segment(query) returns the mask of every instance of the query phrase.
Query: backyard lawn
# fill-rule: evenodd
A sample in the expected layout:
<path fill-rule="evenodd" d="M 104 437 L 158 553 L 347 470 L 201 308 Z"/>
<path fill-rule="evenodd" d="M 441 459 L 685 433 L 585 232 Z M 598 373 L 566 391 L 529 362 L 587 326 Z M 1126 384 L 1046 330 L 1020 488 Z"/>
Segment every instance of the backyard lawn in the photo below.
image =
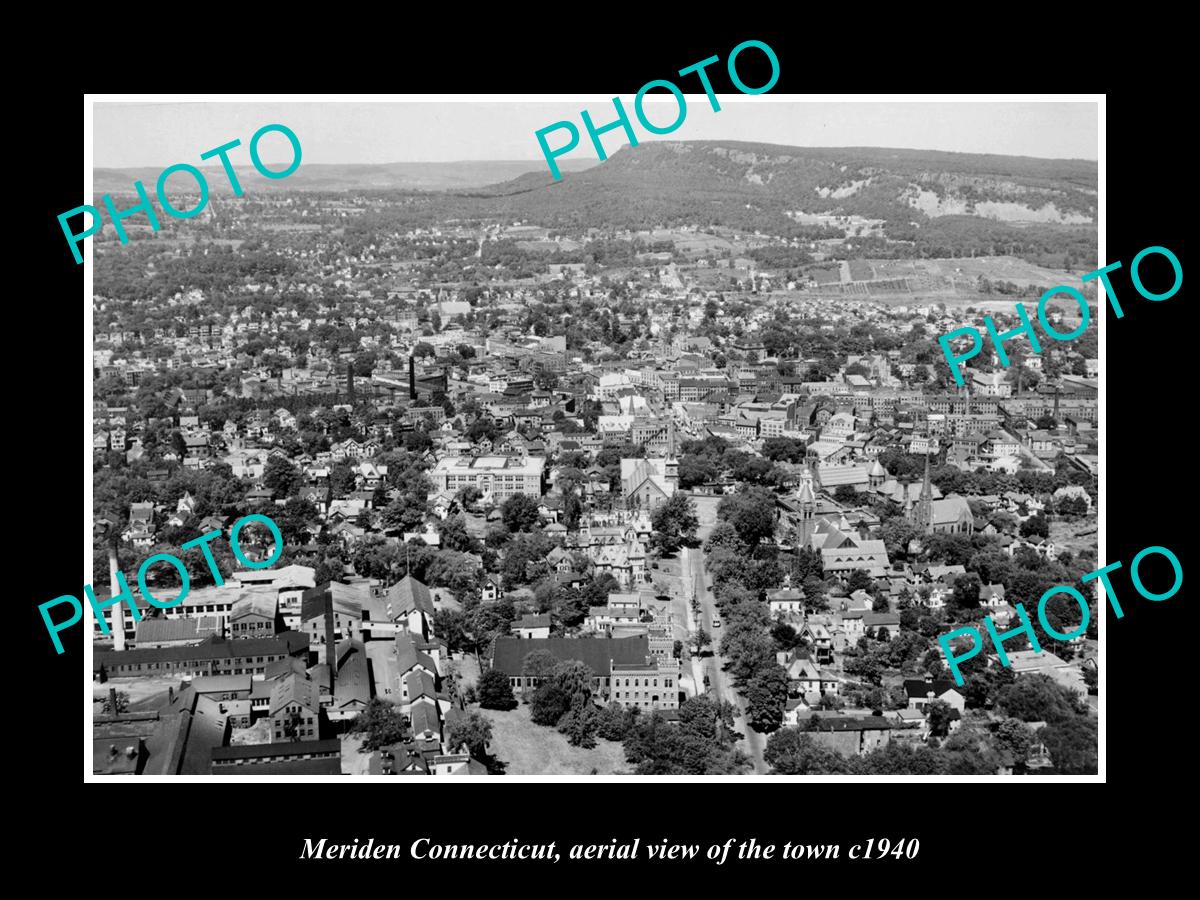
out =
<path fill-rule="evenodd" d="M 625 761 L 624 750 L 620 743 L 597 739 L 597 747 L 590 749 L 570 746 L 565 737 L 552 728 L 533 724 L 530 719 L 528 705 L 522 704 L 512 711 L 478 710 L 492 722 L 493 739 L 489 747 L 489 754 L 507 764 L 505 775 L 589 775 L 595 769 L 597 774 L 612 774 L 629 772 L 633 767 Z"/>

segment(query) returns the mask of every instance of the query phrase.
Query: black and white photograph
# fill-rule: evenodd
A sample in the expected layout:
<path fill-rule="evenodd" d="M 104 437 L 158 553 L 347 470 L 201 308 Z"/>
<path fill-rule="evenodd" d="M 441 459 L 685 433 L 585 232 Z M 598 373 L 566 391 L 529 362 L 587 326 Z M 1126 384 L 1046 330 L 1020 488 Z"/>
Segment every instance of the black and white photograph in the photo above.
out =
<path fill-rule="evenodd" d="M 97 97 L 92 106 L 91 209 L 63 221 L 63 254 L 83 257 L 91 309 L 91 585 L 72 628 L 69 602 L 43 610 L 50 641 L 85 641 L 91 681 L 89 777 L 614 779 L 677 776 L 1003 777 L 1097 775 L 1100 742 L 1101 382 L 1100 126 L 1097 100 L 820 99 L 759 95 L 656 94 L 618 109 L 611 99 L 448 98 L 146 101 Z"/>

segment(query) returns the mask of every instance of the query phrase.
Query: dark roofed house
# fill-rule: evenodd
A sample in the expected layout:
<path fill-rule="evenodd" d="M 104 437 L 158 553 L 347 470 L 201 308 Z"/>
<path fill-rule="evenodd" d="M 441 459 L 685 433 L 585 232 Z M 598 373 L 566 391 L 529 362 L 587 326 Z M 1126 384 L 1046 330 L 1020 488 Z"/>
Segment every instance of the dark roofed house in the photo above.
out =
<path fill-rule="evenodd" d="M 608 695 L 614 666 L 646 665 L 649 654 L 649 638 L 644 634 L 627 638 L 581 639 L 554 637 L 535 639 L 524 639 L 516 637 L 496 637 L 492 650 L 491 667 L 508 676 L 515 694 L 536 686 L 539 679 L 523 676 L 522 669 L 526 656 L 538 650 L 547 650 L 561 662 L 578 661 L 585 663 L 594 672 L 597 693 Z"/>

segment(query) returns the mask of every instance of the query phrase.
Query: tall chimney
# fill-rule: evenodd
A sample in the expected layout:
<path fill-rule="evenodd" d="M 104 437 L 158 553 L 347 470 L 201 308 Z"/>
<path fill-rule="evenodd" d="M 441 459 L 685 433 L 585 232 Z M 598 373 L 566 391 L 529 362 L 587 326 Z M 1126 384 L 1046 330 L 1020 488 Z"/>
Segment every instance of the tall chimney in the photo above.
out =
<path fill-rule="evenodd" d="M 125 647 L 125 627 L 123 602 L 118 602 L 113 606 L 112 627 L 115 651 L 123 651 Z M 110 582 L 110 596 L 114 597 L 118 595 L 120 591 L 118 580 L 118 564 L 116 546 L 110 543 L 108 550 L 108 554 Z"/>
<path fill-rule="evenodd" d="M 410 401 L 414 401 L 417 399 L 417 395 L 415 381 L 415 359 L 413 355 L 409 355 L 409 397 Z"/>

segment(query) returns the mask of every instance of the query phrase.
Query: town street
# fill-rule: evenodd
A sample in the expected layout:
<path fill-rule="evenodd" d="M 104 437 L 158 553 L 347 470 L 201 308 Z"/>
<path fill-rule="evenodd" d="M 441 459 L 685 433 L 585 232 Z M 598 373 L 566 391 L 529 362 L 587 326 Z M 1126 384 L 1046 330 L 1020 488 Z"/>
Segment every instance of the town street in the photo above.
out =
<path fill-rule="evenodd" d="M 757 774 L 767 774 L 768 768 L 763 757 L 764 741 L 762 735 L 750 728 L 746 719 L 744 700 L 737 694 L 723 669 L 726 661 L 719 653 L 718 649 L 723 629 L 712 629 L 711 624 L 717 609 L 712 593 L 708 588 L 708 577 L 704 564 L 704 553 L 699 549 L 684 548 L 680 553 L 681 563 L 681 580 L 685 601 L 689 603 L 693 592 L 700 601 L 701 615 L 699 624 L 711 635 L 713 655 L 701 661 L 710 682 L 710 689 L 719 700 L 726 700 L 734 704 L 736 710 L 735 727 L 745 736 L 739 743 L 740 748 L 752 761 Z"/>

